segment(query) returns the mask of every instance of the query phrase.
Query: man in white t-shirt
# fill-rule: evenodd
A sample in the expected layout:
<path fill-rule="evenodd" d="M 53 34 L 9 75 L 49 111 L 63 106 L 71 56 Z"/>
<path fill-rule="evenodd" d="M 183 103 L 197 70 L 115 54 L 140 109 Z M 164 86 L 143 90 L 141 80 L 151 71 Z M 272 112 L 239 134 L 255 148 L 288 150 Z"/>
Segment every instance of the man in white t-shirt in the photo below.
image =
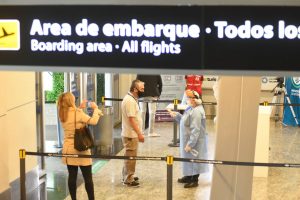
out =
<path fill-rule="evenodd" d="M 138 142 L 144 142 L 144 136 L 142 132 L 142 126 L 141 128 L 142 121 L 138 103 L 138 99 L 141 93 L 144 92 L 144 83 L 138 80 L 134 80 L 131 85 L 130 90 L 127 94 L 123 99 L 121 107 L 122 111 L 122 131 L 121 133 L 123 145 L 125 149 L 124 156 L 137 156 Z M 128 186 L 133 187 L 139 187 L 138 177 L 134 177 L 136 162 L 136 160 L 124 160 L 124 165 L 122 173 L 123 177 L 123 183 Z"/>

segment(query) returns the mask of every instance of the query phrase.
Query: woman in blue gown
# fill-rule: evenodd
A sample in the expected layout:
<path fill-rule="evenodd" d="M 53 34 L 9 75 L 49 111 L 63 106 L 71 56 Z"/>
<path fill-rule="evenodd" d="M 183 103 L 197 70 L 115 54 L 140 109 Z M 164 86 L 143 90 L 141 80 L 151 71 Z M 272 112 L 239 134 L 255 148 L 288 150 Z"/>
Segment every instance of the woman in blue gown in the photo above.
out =
<path fill-rule="evenodd" d="M 180 124 L 180 155 L 182 158 L 197 159 L 207 159 L 207 141 L 206 124 L 205 112 L 199 95 L 196 91 L 190 90 L 186 90 L 186 93 L 188 106 L 183 115 L 177 112 L 169 111 L 170 115 Z M 208 171 L 208 167 L 207 164 L 203 164 L 190 162 L 182 162 L 182 169 L 183 177 L 178 179 L 178 183 L 185 183 L 184 188 L 198 187 L 198 179 L 200 174 Z"/>

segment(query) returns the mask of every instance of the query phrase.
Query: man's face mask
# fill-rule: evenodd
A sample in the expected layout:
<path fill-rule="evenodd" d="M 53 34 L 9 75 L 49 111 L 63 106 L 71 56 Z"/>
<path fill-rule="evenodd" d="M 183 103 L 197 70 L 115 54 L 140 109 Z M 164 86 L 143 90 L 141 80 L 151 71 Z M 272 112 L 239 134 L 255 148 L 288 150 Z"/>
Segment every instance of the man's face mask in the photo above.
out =
<path fill-rule="evenodd" d="M 137 93 L 138 97 L 142 97 L 141 96 L 144 91 L 142 91 L 137 88 L 135 89 L 139 92 Z"/>

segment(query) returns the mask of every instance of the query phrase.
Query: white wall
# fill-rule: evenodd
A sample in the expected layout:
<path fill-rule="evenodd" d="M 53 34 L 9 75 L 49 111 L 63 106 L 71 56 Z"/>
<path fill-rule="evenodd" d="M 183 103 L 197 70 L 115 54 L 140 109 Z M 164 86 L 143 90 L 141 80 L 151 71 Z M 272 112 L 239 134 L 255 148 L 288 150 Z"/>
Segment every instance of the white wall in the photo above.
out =
<path fill-rule="evenodd" d="M 260 81 L 259 77 L 231 76 L 222 76 L 219 83 L 218 111 L 217 114 L 218 118 L 216 126 L 215 160 L 225 160 L 246 162 L 250 162 L 254 161 L 257 125 L 258 111 L 258 104 L 260 97 Z M 238 200 L 238 199 L 249 200 L 251 199 L 252 189 L 253 167 L 245 166 L 234 166 L 218 165 L 213 167 L 213 175 L 211 187 L 211 199 Z"/>
<path fill-rule="evenodd" d="M 1 179 L 0 184 L 0 193 L 7 189 L 9 187 L 9 183 L 8 156 L 7 151 L 8 145 L 8 138 L 6 135 L 5 123 L 6 121 L 6 111 L 5 113 L 6 107 L 5 100 L 6 100 L 5 96 L 5 92 L 4 88 L 5 84 L 5 73 L 0 73 L 0 122 L 0 133 L 1 137 L 0 142 L 0 175 Z"/>
<path fill-rule="evenodd" d="M 273 96 L 274 98 L 274 93 L 268 90 L 261 90 L 260 95 L 260 100 L 259 102 L 261 103 L 265 101 L 272 102 Z M 203 89 L 203 101 L 206 102 L 216 102 L 212 89 Z M 208 105 L 206 106 L 205 107 L 206 115 L 210 116 L 211 114 L 212 116 L 216 115 L 216 106 L 212 105 Z M 283 107 L 284 106 L 280 106 L 280 117 L 282 117 Z M 274 117 L 275 106 L 274 108 L 273 106 L 271 117 Z M 283 102 L 283 95 L 280 101 L 282 104 Z"/>
<path fill-rule="evenodd" d="M 118 81 L 120 81 L 119 94 L 120 95 L 119 98 L 123 98 L 126 95 L 130 88 L 131 84 L 132 81 L 136 78 L 136 74 L 120 74 L 120 77 L 119 75 L 120 80 Z"/>
<path fill-rule="evenodd" d="M 35 80 L 35 72 L 0 72 L 0 125 L 1 129 L 0 152 L 0 175 L 1 179 L 0 184 L 0 193 L 8 189 L 9 187 L 9 183 L 19 178 L 19 149 L 24 148 L 28 151 L 36 151 L 37 147 L 36 126 Z M 26 159 L 26 171 L 30 171 L 37 166 L 37 157 L 27 156 Z"/>

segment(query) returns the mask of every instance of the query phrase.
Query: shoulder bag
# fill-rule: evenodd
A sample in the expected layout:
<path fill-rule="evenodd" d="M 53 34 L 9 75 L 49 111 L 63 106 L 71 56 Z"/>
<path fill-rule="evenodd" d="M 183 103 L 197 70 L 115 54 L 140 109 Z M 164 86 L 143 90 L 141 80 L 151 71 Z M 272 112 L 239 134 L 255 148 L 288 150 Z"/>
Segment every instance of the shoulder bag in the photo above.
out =
<path fill-rule="evenodd" d="M 94 145 L 94 141 L 90 131 L 88 127 L 87 126 L 87 122 L 86 125 L 84 127 L 77 129 L 76 128 L 76 109 L 75 111 L 75 123 L 74 121 L 75 127 L 74 144 L 74 148 L 79 151 L 85 151 L 93 147 Z"/>

